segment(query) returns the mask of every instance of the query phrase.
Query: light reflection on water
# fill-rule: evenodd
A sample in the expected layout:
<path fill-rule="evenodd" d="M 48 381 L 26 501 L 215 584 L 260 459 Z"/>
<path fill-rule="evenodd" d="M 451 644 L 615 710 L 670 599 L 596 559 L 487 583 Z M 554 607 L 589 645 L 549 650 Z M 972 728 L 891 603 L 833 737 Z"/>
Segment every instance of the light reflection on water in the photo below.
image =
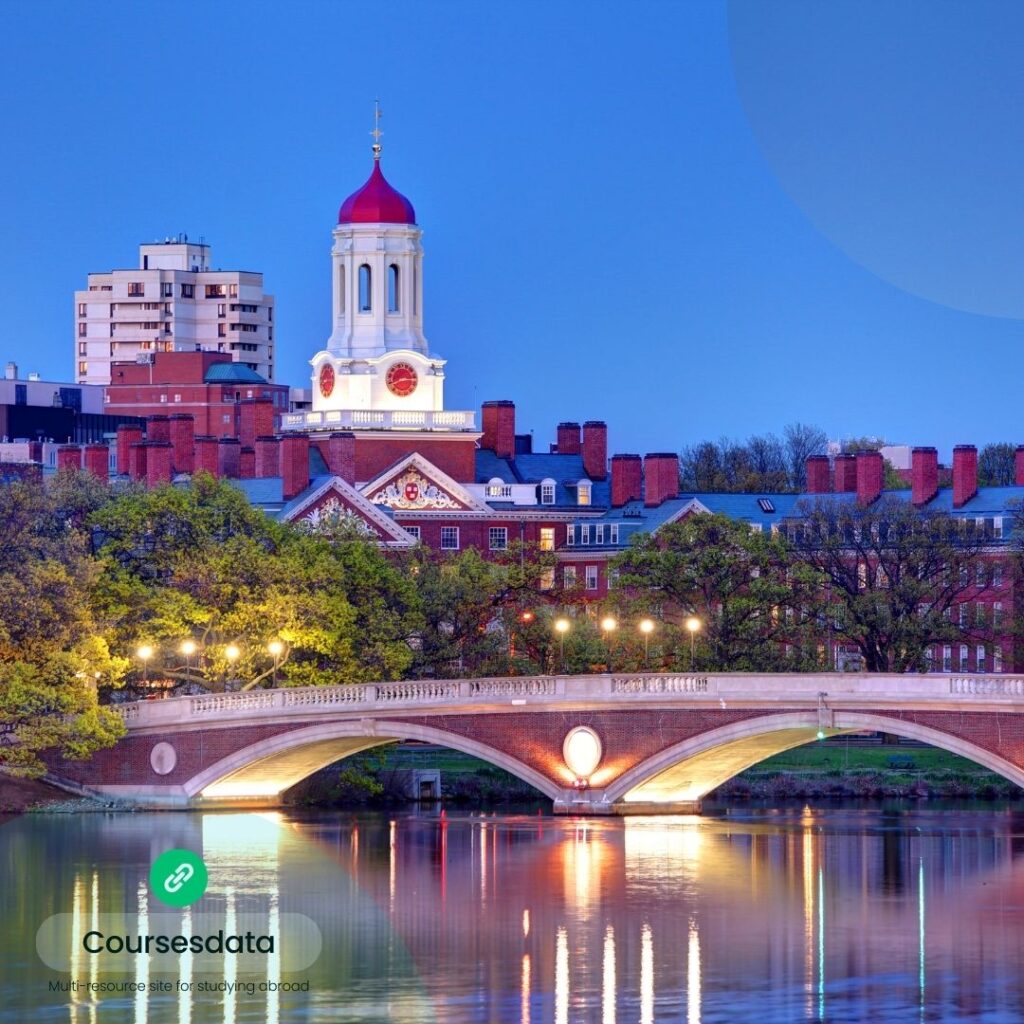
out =
<path fill-rule="evenodd" d="M 958 810 L 836 809 L 617 820 L 369 814 L 241 814 L 25 816 L 0 829 L 0 880 L 6 916 L 0 965 L 0 1020 L 108 1024 L 225 1024 L 358 1021 L 549 1024 L 756 1021 L 1014 1021 L 1024 1019 L 1024 1002 L 1017 983 L 1024 960 L 1024 816 L 982 805 Z M 34 956 L 34 931 L 51 913 L 70 912 L 75 943 L 103 912 L 138 913 L 144 922 L 156 908 L 145 883 L 152 857 L 173 846 L 197 849 L 209 865 L 210 886 L 200 908 L 223 914 L 227 931 L 237 915 L 259 913 L 271 927 L 283 912 L 305 913 L 319 923 L 324 952 L 308 973 L 311 992 L 195 992 L 198 980 L 242 981 L 229 966 L 223 978 L 196 975 L 191 955 L 182 956 L 178 978 L 194 991 L 112 997 L 46 991 L 52 975 Z M 288 981 L 277 955 L 267 957 L 265 982 Z M 97 981 L 95 963 L 78 953 L 74 976 Z M 154 979 L 148 957 L 138 957 L 134 981 Z"/>

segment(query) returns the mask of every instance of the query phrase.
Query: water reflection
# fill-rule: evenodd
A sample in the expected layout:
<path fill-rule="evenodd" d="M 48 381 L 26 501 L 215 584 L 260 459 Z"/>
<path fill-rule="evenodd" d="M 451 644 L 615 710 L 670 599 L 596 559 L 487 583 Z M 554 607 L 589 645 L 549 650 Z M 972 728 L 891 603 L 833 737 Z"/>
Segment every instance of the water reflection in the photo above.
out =
<path fill-rule="evenodd" d="M 610 1024 L 629 1021 L 777 1021 L 1022 1019 L 1024 1004 L 1017 982 L 1024 959 L 1024 828 L 1018 815 L 992 810 L 889 812 L 798 810 L 709 818 L 565 821 L 539 818 L 242 814 L 27 817 L 4 825 L 0 883 L 10 905 L 0 951 L 0 1022 L 63 1018 L 73 1024 L 179 1024 L 359 1020 Z M 309 972 L 310 993 L 281 992 L 281 959 L 271 955 L 256 987 L 199 994 L 192 956 L 182 956 L 175 992 L 115 998 L 46 989 L 51 976 L 33 955 L 35 929 L 51 913 L 71 913 L 74 978 L 96 982 L 96 964 L 80 954 L 82 936 L 104 911 L 138 913 L 143 930 L 155 909 L 145 881 L 152 858 L 173 845 L 201 851 L 210 868 L 210 887 L 201 907 L 222 914 L 228 932 L 242 914 L 258 913 L 272 929 L 283 912 L 305 913 L 320 923 L 325 952 Z M 133 981 L 154 980 L 148 957 L 136 957 Z M 181 931 L 191 935 L 192 916 L 184 911 Z M 241 981 L 229 963 L 222 981 Z"/>

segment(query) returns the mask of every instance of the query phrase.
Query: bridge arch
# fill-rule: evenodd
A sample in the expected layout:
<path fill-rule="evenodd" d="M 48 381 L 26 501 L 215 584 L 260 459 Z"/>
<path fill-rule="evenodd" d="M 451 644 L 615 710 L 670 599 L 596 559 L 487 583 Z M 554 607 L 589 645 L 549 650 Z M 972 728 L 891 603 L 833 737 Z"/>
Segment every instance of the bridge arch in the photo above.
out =
<path fill-rule="evenodd" d="M 860 731 L 879 731 L 919 741 L 949 751 L 981 765 L 1024 788 L 1024 770 L 1008 760 L 961 737 L 910 720 L 871 713 L 833 711 L 828 727 L 819 724 L 819 711 L 813 710 L 757 716 L 700 734 L 658 752 L 622 774 L 605 789 L 604 801 L 629 814 L 631 804 L 648 811 L 659 804 L 698 803 L 705 795 L 739 773 L 774 755 L 818 739 L 820 733 L 830 736 Z"/>
<path fill-rule="evenodd" d="M 276 734 L 245 747 L 212 764 L 185 782 L 182 787 L 188 797 L 212 801 L 261 800 L 278 797 L 284 791 L 315 772 L 346 757 L 374 747 L 403 740 L 417 740 L 450 748 L 480 759 L 511 773 L 554 801 L 562 792 L 555 783 L 513 756 L 471 739 L 429 726 L 386 720 L 370 721 L 333 721 Z"/>

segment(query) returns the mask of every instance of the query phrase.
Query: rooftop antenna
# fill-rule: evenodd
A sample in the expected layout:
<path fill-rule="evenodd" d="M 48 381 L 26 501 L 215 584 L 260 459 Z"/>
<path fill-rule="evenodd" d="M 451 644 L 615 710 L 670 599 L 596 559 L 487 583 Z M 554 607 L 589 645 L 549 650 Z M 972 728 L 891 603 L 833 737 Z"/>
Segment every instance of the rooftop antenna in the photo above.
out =
<path fill-rule="evenodd" d="M 372 150 L 375 161 L 379 161 L 381 156 L 382 148 L 380 139 L 384 133 L 380 128 L 380 122 L 382 115 L 379 98 L 375 100 L 374 121 L 374 129 L 369 133 L 374 139 Z"/>

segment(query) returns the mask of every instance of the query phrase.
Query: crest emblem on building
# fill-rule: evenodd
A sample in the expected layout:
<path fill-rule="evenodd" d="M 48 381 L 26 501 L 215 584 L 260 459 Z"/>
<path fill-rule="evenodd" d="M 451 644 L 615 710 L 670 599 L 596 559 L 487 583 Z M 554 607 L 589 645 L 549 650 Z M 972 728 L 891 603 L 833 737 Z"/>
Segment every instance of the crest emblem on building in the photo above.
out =
<path fill-rule="evenodd" d="M 372 494 L 370 500 L 375 504 L 403 510 L 441 509 L 450 510 L 462 510 L 463 506 L 452 498 L 452 496 L 422 475 L 415 469 L 410 468 L 386 486 Z"/>

